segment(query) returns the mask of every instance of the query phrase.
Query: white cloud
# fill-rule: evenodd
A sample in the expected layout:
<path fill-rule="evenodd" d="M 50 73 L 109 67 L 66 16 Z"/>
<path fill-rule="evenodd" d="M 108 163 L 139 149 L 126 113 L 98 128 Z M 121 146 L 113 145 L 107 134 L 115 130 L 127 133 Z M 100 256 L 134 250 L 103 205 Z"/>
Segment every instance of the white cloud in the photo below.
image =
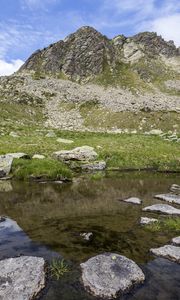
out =
<path fill-rule="evenodd" d="M 179 14 L 171 15 L 169 16 L 156 19 L 153 21 L 150 27 L 150 30 L 157 32 L 166 40 L 173 40 L 177 46 L 180 46 L 180 36 L 179 32 L 180 28 L 180 12 Z"/>
<path fill-rule="evenodd" d="M 22 65 L 24 63 L 23 61 L 19 59 L 15 60 L 10 61 L 12 62 L 7 62 L 4 60 L 0 59 L 0 76 L 10 75 L 17 71 Z"/>
<path fill-rule="evenodd" d="M 53 4 L 57 2 L 57 0 L 21 0 L 22 6 L 22 8 L 28 7 L 29 9 L 44 8 L 45 10 L 46 5 L 48 5 Z"/>

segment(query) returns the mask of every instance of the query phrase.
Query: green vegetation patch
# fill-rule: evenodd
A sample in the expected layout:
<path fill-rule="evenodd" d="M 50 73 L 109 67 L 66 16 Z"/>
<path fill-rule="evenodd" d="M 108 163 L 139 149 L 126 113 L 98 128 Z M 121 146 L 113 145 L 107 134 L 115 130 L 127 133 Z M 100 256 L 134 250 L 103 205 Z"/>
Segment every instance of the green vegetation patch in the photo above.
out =
<path fill-rule="evenodd" d="M 24 159 L 16 159 L 13 161 L 12 172 L 14 178 L 22 180 L 35 179 L 61 180 L 70 179 L 72 178 L 72 173 L 68 168 L 67 166 L 62 163 L 61 162 L 50 159 L 45 159 L 41 160 L 35 159 L 30 160 Z"/>
<path fill-rule="evenodd" d="M 69 265 L 66 263 L 64 259 L 53 259 L 50 265 L 50 269 L 52 277 L 55 277 L 57 281 L 58 280 L 64 275 L 70 271 Z"/>
<path fill-rule="evenodd" d="M 153 232 L 157 232 L 172 231 L 178 233 L 176 234 L 180 234 L 180 218 L 166 218 L 168 219 L 164 219 L 149 225 L 144 226 L 147 227 L 145 228 Z"/>

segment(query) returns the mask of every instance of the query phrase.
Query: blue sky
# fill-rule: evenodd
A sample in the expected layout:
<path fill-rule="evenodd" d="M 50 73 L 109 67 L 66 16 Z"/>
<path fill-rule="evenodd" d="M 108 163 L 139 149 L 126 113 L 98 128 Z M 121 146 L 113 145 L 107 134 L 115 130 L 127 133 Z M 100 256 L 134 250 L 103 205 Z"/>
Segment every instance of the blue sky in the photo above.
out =
<path fill-rule="evenodd" d="M 0 12 L 0 75 L 9 74 L 13 72 L 36 50 L 44 47 L 55 41 L 62 39 L 70 33 L 74 32 L 80 27 L 84 25 L 89 25 L 94 27 L 109 37 L 113 37 L 118 34 L 133 35 L 141 31 L 155 31 L 160 34 L 167 40 L 173 39 L 178 47 L 180 44 L 180 0 L 72 0 L 0 0 L 1 5 Z"/>

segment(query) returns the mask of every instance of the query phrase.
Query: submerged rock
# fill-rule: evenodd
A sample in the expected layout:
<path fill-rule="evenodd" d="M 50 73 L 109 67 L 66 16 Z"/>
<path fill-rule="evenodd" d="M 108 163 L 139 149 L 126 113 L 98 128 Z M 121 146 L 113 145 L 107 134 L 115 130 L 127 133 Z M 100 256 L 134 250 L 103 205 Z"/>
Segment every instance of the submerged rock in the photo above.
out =
<path fill-rule="evenodd" d="M 180 195 L 178 196 L 179 195 L 169 194 L 159 194 L 161 195 L 156 195 L 155 198 L 158 199 L 166 201 L 171 203 L 180 204 Z"/>
<path fill-rule="evenodd" d="M 59 160 L 66 161 L 72 160 L 83 161 L 93 160 L 97 158 L 98 155 L 97 154 L 94 150 L 94 148 L 89 146 L 81 146 L 83 147 L 78 147 L 71 150 L 63 150 L 56 152 L 54 152 L 53 156 Z"/>
<path fill-rule="evenodd" d="M 169 259 L 170 260 L 175 262 L 180 263 L 180 247 L 175 246 L 171 245 L 165 245 L 165 246 L 158 248 L 150 249 L 150 252 L 155 255 L 158 256 Z"/>
<path fill-rule="evenodd" d="M 7 217 L 0 217 L 0 231 L 2 234 L 2 231 L 6 231 L 11 233 L 16 232 L 22 231 L 22 230 L 17 223 L 17 222 Z"/>
<path fill-rule="evenodd" d="M 34 298 L 42 289 L 45 285 L 45 272 L 44 270 L 45 266 L 45 262 L 43 258 L 35 257 L 22 256 L 15 258 L 11 258 L 0 261 L 0 299 L 3 300 L 30 300 Z"/>
<path fill-rule="evenodd" d="M 169 205 L 165 204 L 154 204 L 156 205 L 149 206 L 144 208 L 143 211 L 158 212 L 171 215 L 180 215 L 180 209 L 177 209 Z"/>
<path fill-rule="evenodd" d="M 132 204 L 136 204 L 140 205 L 142 202 L 142 200 L 138 198 L 134 197 L 130 197 L 132 198 L 129 198 L 125 200 L 123 200 L 123 202 L 132 203 Z"/>
<path fill-rule="evenodd" d="M 176 194 L 180 194 L 180 185 L 174 184 L 170 187 L 170 189 L 171 191 Z"/>
<path fill-rule="evenodd" d="M 104 161 L 95 161 L 95 162 L 83 164 L 81 165 L 81 169 L 86 170 L 104 170 L 106 167 L 106 162 Z"/>
<path fill-rule="evenodd" d="M 180 246 L 180 236 L 179 236 L 177 237 L 176 237 L 172 239 L 172 243 L 177 246 Z"/>
<path fill-rule="evenodd" d="M 134 286 L 141 283 L 145 281 L 145 276 L 140 268 L 131 260 L 123 256 L 117 254 L 111 253 L 106 253 L 104 254 L 95 256 L 91 258 L 86 262 L 81 264 L 82 274 L 82 278 L 85 289 L 86 288 L 94 295 L 96 296 L 109 298 L 116 297 L 120 293 L 124 293 L 130 290 Z"/>
<path fill-rule="evenodd" d="M 158 222 L 158 219 L 145 217 L 141 217 L 140 224 L 144 225 L 148 225 L 153 223 Z"/>
<path fill-rule="evenodd" d="M 9 174 L 11 170 L 13 159 L 11 156 L 5 155 L 0 155 L 0 178 L 9 175 Z"/>

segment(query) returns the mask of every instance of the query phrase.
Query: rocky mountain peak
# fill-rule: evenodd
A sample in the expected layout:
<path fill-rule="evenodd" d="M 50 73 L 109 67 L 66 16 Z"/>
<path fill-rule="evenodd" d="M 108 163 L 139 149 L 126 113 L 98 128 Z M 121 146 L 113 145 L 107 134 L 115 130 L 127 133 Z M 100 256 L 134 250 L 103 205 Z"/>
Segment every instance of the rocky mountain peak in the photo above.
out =
<path fill-rule="evenodd" d="M 172 41 L 167 42 L 160 36 L 153 32 L 144 32 L 128 38 L 123 35 L 119 35 L 112 39 L 109 39 L 92 27 L 87 26 L 83 26 L 74 33 L 69 35 L 65 39 L 53 44 L 46 48 L 36 51 L 26 62 L 21 68 L 20 71 L 31 71 L 41 73 L 53 74 L 61 78 L 67 77 L 66 78 L 76 81 L 89 80 L 103 73 L 105 67 L 109 65 L 109 69 L 113 71 L 116 67 L 118 65 L 122 63 L 128 63 L 132 64 L 144 58 L 147 59 L 155 59 L 160 58 L 161 55 L 167 58 L 175 56 L 179 56 L 179 52 Z"/>

